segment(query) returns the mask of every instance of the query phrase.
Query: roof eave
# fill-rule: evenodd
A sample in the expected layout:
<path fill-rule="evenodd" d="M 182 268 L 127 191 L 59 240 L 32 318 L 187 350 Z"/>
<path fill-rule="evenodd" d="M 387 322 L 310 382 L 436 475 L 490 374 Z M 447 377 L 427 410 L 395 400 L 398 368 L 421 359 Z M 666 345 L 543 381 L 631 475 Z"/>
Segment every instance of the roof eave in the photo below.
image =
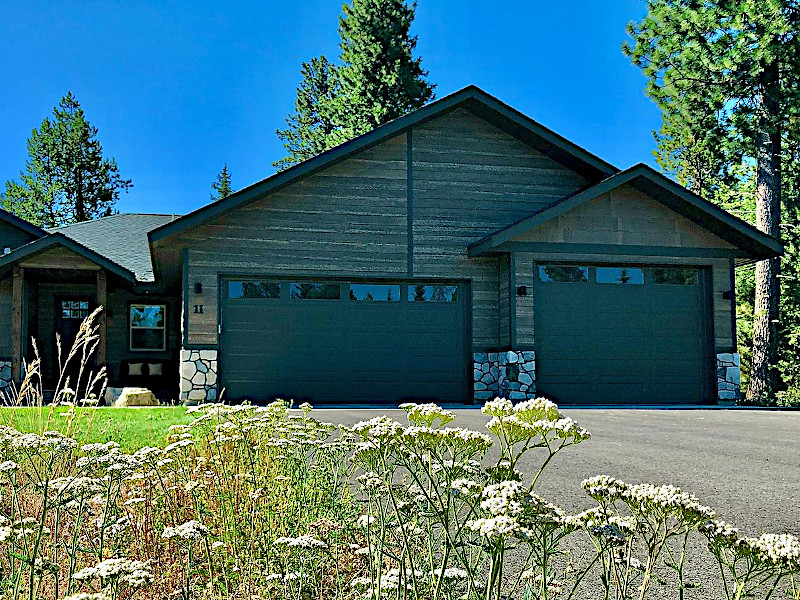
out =
<path fill-rule="evenodd" d="M 138 283 L 135 274 L 129 270 L 68 237 L 60 233 L 54 233 L 38 239 L 16 249 L 0 258 L 0 272 L 4 271 L 20 261 L 40 254 L 58 245 L 62 246 L 96 264 L 100 267 L 134 284 Z"/>
<path fill-rule="evenodd" d="M 39 227 L 3 209 L 0 209 L 0 219 L 5 221 L 23 231 L 37 238 L 41 238 L 48 235 L 46 231 Z"/>

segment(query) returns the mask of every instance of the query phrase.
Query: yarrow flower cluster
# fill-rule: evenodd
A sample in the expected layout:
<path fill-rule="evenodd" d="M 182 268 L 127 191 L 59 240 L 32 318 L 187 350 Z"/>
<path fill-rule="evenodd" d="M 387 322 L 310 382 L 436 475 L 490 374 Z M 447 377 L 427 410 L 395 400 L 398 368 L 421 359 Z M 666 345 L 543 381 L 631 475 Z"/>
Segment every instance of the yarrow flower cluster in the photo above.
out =
<path fill-rule="evenodd" d="M 152 582 L 153 576 L 148 562 L 119 558 L 105 559 L 94 566 L 86 567 L 73 574 L 72 578 L 77 581 L 89 581 L 96 577 L 100 579 L 103 584 L 110 580 L 120 581 L 135 589 L 144 587 Z"/>
<path fill-rule="evenodd" d="M 739 544 L 745 546 L 758 558 L 760 562 L 782 567 L 788 570 L 800 570 L 800 540 L 791 534 L 764 534 L 757 538 L 747 538 L 740 540 Z"/>
<path fill-rule="evenodd" d="M 198 541 L 208 536 L 210 532 L 206 526 L 196 520 L 193 519 L 175 527 L 165 527 L 161 538 L 168 539 L 179 538 L 188 541 Z"/>
<path fill-rule="evenodd" d="M 295 548 L 316 549 L 327 548 L 327 544 L 323 541 L 315 538 L 313 536 L 306 534 L 295 537 L 279 537 L 274 541 L 274 545 L 279 546 L 283 546 L 291 548 Z"/>
<path fill-rule="evenodd" d="M 454 420 L 456 416 L 450 411 L 446 410 L 439 406 L 433 403 L 422 404 L 410 403 L 399 404 L 399 408 L 406 411 L 409 422 L 415 425 L 423 425 L 429 427 L 433 427 L 435 423 L 438 428 Z"/>
<path fill-rule="evenodd" d="M 715 518 L 716 514 L 711 508 L 700 503 L 697 497 L 671 485 L 635 484 L 629 484 L 611 477 L 601 475 L 583 481 L 582 485 L 590 496 L 602 503 L 609 503 L 620 500 L 627 504 L 635 511 L 657 510 L 674 516 L 678 515 L 696 525 Z"/>
<path fill-rule="evenodd" d="M 544 398 L 528 400 L 515 405 L 506 399 L 498 398 L 483 405 L 482 412 L 492 417 L 486 427 L 500 438 L 505 440 L 511 445 L 540 436 L 543 441 L 560 439 L 567 443 L 578 443 L 590 438 L 590 432 L 579 426 L 576 422 L 560 413 L 556 404 Z"/>

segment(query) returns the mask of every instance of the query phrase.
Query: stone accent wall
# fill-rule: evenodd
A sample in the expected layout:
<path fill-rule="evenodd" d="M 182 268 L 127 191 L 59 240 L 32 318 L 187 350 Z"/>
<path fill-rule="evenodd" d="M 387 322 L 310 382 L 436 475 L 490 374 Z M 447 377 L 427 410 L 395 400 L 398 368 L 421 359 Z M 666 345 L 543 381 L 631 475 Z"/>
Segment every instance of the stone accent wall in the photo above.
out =
<path fill-rule="evenodd" d="M 181 400 L 200 403 L 217 401 L 218 395 L 217 380 L 218 374 L 218 353 L 217 349 L 197 350 L 191 350 L 181 349 Z"/>
<path fill-rule="evenodd" d="M 10 391 L 10 387 L 12 383 L 12 362 L 9 360 L 0 360 L 0 401 L 5 400 L 6 393 Z"/>
<path fill-rule="evenodd" d="M 722 353 L 716 355 L 717 372 L 717 395 L 719 400 L 728 401 L 734 401 L 738 399 L 740 394 L 741 371 L 740 368 L 740 357 L 738 353 Z"/>
<path fill-rule="evenodd" d="M 474 401 L 481 402 L 499 396 L 514 400 L 522 400 L 535 398 L 535 351 L 506 351 L 502 352 L 473 353 L 474 383 Z"/>

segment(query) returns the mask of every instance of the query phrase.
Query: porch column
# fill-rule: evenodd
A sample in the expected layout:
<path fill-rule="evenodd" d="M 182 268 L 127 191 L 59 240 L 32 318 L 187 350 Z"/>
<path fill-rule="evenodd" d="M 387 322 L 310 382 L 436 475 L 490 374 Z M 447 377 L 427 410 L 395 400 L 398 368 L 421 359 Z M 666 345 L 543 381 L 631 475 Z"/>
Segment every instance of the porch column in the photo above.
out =
<path fill-rule="evenodd" d="M 23 304 L 24 270 L 22 267 L 14 267 L 12 274 L 12 321 L 11 325 L 12 341 L 12 380 L 15 384 L 20 385 L 22 378 L 22 359 L 23 337 L 23 316 L 24 308 Z"/>
<path fill-rule="evenodd" d="M 98 319 L 98 332 L 100 337 L 98 342 L 96 359 L 98 368 L 106 364 L 107 354 L 107 278 L 105 270 L 99 269 L 96 276 L 96 298 L 97 304 L 103 308 Z"/>

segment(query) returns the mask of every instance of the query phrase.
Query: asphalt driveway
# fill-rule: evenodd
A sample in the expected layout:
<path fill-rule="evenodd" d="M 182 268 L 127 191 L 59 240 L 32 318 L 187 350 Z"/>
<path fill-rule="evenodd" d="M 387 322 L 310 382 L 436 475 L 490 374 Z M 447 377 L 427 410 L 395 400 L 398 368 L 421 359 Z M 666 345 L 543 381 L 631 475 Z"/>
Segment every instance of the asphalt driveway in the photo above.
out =
<path fill-rule="evenodd" d="M 567 510 L 577 512 L 593 505 L 579 486 L 583 479 L 598 474 L 607 474 L 630 482 L 671 483 L 697 495 L 703 503 L 713 507 L 720 517 L 735 525 L 745 534 L 754 536 L 764 532 L 785 532 L 800 535 L 800 412 L 743 410 L 564 409 L 565 413 L 590 431 L 593 438 L 560 453 L 552 462 L 537 488 L 540 494 Z M 397 410 L 348 408 L 315 410 L 315 417 L 337 423 L 350 424 L 381 414 L 388 414 L 405 423 L 404 412 Z M 716 587 L 716 574 L 706 570 L 713 567 L 706 557 L 695 576 L 699 584 L 686 598 L 701 600 L 723 597 Z M 454 425 L 485 431 L 486 416 L 476 409 L 451 409 L 458 415 Z M 690 550 L 690 557 L 706 555 L 702 544 L 698 539 Z M 535 458 L 531 453 L 522 463 L 523 472 L 534 471 Z M 674 589 L 658 588 L 654 597 L 667 598 L 676 597 Z"/>
<path fill-rule="evenodd" d="M 693 493 L 725 519 L 749 535 L 769 531 L 800 534 L 800 412 L 734 410 L 564 409 L 565 413 L 590 431 L 593 438 L 560 453 L 551 463 L 541 482 L 540 494 L 569 510 L 580 510 L 592 505 L 579 486 L 583 479 L 598 474 L 607 474 L 630 482 L 671 483 Z M 338 423 L 351 424 L 381 414 L 389 414 L 405 423 L 404 412 L 397 410 L 348 408 L 315 410 L 316 417 Z M 453 409 L 457 416 L 454 425 L 485 431 L 486 417 L 477 409 Z M 523 470 L 534 470 L 534 455 L 523 461 Z"/>

